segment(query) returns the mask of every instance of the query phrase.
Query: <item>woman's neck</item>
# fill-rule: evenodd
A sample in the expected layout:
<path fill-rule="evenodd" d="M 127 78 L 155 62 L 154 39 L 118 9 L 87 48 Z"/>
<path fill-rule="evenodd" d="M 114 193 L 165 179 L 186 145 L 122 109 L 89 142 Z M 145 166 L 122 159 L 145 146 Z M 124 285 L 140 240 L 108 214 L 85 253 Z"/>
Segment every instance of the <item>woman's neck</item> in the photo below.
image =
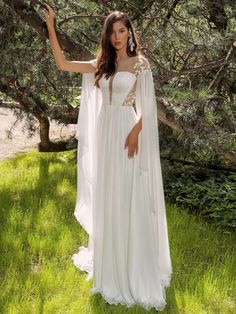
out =
<path fill-rule="evenodd" d="M 126 49 L 122 50 L 123 51 L 118 50 L 116 51 L 117 59 L 117 61 L 122 60 L 124 60 L 128 58 L 128 56 L 126 50 Z"/>

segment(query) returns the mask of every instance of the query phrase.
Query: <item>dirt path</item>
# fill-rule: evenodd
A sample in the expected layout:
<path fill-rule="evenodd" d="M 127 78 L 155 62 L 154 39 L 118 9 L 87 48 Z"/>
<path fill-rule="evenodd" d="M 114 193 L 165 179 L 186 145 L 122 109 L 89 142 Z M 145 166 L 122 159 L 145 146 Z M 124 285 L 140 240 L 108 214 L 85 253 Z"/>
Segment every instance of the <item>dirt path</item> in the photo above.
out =
<path fill-rule="evenodd" d="M 17 122 L 12 132 L 12 139 L 7 138 L 7 131 L 9 131 L 11 127 L 15 122 L 16 118 L 13 114 L 12 110 L 8 109 L 0 108 L 0 159 L 3 159 L 13 157 L 16 153 L 21 152 L 25 152 L 37 147 L 40 140 L 38 130 L 33 137 L 29 138 L 27 136 L 27 132 L 22 131 L 25 124 L 25 119 Z M 71 124 L 66 127 L 62 127 L 58 125 L 54 122 L 50 122 L 50 138 L 51 140 L 60 138 L 67 137 L 74 134 L 76 126 L 77 125 Z M 38 125 L 35 126 L 38 127 Z"/>

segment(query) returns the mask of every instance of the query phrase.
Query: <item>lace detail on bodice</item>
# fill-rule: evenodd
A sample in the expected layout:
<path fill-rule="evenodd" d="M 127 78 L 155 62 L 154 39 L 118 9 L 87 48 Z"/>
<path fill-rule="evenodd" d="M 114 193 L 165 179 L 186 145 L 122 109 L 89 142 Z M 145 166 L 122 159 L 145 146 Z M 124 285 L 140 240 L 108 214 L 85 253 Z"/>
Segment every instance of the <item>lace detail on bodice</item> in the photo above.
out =
<path fill-rule="evenodd" d="M 123 106 L 133 106 L 135 101 L 135 97 L 136 91 L 135 92 L 136 85 L 136 81 L 134 85 L 134 86 L 130 92 L 129 92 L 124 101 L 122 105 Z"/>
<path fill-rule="evenodd" d="M 134 83 L 132 84 L 130 89 L 125 97 L 123 103 L 122 101 L 122 106 L 133 106 L 135 102 L 136 90 L 137 78 L 140 73 L 142 71 L 150 69 L 150 65 L 148 60 L 144 57 L 143 56 L 139 56 L 138 60 L 130 69 L 126 70 L 116 71 L 108 80 L 108 91 L 109 103 L 111 104 L 113 100 L 112 98 L 113 96 L 113 82 L 114 78 L 118 72 L 127 72 L 132 75 L 135 79 Z M 88 62 L 91 64 L 96 68 L 97 64 L 97 59 L 93 59 Z M 129 82 L 128 79 L 127 82 Z"/>
<path fill-rule="evenodd" d="M 132 73 L 136 76 L 136 80 L 132 88 L 126 97 L 124 103 L 121 105 L 126 106 L 133 106 L 135 101 L 136 91 L 137 77 L 141 71 L 145 70 L 150 69 L 150 65 L 147 59 L 143 57 L 142 57 L 135 63 L 134 68 L 134 73 Z"/>

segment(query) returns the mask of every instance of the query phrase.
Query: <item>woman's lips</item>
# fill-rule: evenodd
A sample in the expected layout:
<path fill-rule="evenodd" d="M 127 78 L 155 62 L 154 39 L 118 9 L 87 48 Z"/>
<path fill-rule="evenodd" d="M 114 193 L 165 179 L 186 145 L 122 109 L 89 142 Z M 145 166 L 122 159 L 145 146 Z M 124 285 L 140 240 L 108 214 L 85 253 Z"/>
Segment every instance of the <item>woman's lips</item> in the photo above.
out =
<path fill-rule="evenodd" d="M 115 45 L 117 45 L 121 44 L 121 42 L 115 42 Z"/>

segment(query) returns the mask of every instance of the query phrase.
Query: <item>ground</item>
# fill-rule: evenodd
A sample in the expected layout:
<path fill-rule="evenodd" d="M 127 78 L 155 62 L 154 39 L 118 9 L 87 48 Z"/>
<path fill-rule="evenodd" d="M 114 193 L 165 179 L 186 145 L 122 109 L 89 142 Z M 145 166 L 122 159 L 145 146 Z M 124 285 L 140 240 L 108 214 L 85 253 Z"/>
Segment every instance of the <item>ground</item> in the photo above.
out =
<path fill-rule="evenodd" d="M 25 152 L 31 150 L 32 148 L 36 148 L 40 140 L 39 137 L 39 132 L 37 131 L 33 137 L 29 138 L 27 136 L 27 132 L 24 132 L 23 129 L 25 123 L 25 119 L 17 122 L 12 132 L 12 139 L 7 138 L 7 131 L 9 131 L 16 120 L 16 116 L 13 115 L 13 111 L 10 109 L 0 108 L 0 144 L 1 142 L 0 151 L 0 159 L 3 159 L 13 157 L 16 153 L 21 152 Z M 70 123 L 67 127 L 59 125 L 52 121 L 50 124 L 50 140 L 56 139 L 60 139 L 66 137 L 66 138 L 74 134 L 75 132 L 76 125 Z M 35 126 L 38 127 L 38 125 Z"/>

